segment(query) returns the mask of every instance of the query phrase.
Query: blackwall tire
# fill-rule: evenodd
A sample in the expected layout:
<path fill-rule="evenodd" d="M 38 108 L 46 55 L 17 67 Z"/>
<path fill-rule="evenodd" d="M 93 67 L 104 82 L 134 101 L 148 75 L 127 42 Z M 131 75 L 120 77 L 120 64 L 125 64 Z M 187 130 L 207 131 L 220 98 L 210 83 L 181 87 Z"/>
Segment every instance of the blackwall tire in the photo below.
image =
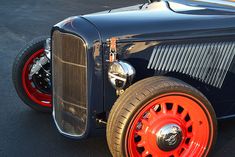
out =
<path fill-rule="evenodd" d="M 107 140 L 110 151 L 114 157 L 137 157 L 142 156 L 151 157 L 149 156 L 158 157 L 201 157 L 201 156 L 205 157 L 209 155 L 216 141 L 217 129 L 217 125 L 216 116 L 212 106 L 205 96 L 199 91 L 187 84 L 177 79 L 166 77 L 151 77 L 136 83 L 125 91 L 118 99 L 114 105 L 110 113 L 107 126 Z"/>
<path fill-rule="evenodd" d="M 37 96 L 32 95 L 35 94 L 30 90 L 32 86 L 28 86 L 27 77 L 28 70 L 30 65 L 29 65 L 33 60 L 35 58 L 41 55 L 44 51 L 44 46 L 45 42 L 48 37 L 44 36 L 46 37 L 41 37 L 36 39 L 32 41 L 28 44 L 22 49 L 21 49 L 19 53 L 16 57 L 13 64 L 12 74 L 12 78 L 14 86 L 18 95 L 25 104 L 26 104 L 33 109 L 37 111 L 44 112 L 51 112 L 52 110 L 51 98 L 51 94 L 39 92 L 38 91 Z M 40 98 L 36 97 L 40 95 Z"/>

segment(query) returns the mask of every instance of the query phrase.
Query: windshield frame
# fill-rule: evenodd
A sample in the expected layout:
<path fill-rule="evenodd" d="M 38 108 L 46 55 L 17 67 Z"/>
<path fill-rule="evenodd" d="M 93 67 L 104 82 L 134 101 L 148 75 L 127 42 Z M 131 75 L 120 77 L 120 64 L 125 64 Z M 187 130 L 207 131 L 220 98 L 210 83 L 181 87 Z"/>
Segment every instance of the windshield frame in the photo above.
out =
<path fill-rule="evenodd" d="M 234 13 L 235 11 L 235 0 L 234 2 L 230 0 L 231 1 L 227 0 L 163 0 L 169 2 L 173 2 L 186 5 L 194 7 L 199 7 L 208 9 L 219 10 L 223 11 L 232 12 Z"/>

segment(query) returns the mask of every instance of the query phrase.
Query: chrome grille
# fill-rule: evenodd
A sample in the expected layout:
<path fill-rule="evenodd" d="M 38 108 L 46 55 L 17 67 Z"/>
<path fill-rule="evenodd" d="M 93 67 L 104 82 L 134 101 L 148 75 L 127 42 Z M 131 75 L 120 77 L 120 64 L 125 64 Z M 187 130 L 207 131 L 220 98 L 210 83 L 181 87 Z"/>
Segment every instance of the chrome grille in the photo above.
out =
<path fill-rule="evenodd" d="M 52 67 L 53 89 L 53 115 L 57 126 L 61 133 L 71 136 L 82 136 L 86 130 L 87 122 L 87 70 L 86 66 L 87 64 L 86 49 L 85 44 L 82 39 L 74 35 L 55 31 L 52 37 Z"/>

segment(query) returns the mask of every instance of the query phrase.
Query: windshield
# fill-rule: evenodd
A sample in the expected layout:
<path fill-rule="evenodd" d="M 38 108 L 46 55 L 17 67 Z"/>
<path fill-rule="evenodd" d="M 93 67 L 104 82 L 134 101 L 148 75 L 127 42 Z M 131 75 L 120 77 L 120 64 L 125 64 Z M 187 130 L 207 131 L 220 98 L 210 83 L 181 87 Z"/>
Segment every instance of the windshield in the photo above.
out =
<path fill-rule="evenodd" d="M 199 7 L 211 9 L 214 9 L 226 11 L 235 12 L 235 0 L 166 0 L 170 2 L 183 3 L 183 4 L 195 7 Z"/>

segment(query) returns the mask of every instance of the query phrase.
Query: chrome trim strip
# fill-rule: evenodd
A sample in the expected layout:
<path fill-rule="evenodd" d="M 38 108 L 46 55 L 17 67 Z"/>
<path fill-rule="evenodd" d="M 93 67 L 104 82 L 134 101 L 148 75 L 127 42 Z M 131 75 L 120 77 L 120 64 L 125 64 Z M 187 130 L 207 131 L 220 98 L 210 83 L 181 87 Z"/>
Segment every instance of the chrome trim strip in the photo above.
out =
<path fill-rule="evenodd" d="M 76 105 L 76 104 L 68 102 L 69 101 L 64 100 L 60 97 L 58 97 L 59 100 L 63 102 L 71 105 L 72 106 L 74 106 L 78 108 L 86 110 L 87 108 L 79 106 Z M 80 103 L 82 103 L 81 101 Z"/>
<path fill-rule="evenodd" d="M 86 68 L 86 66 L 74 63 L 65 61 L 59 57 L 53 54 L 52 54 L 54 57 L 58 59 L 61 63 L 66 64 L 67 64 L 79 67 L 84 68 Z"/>

